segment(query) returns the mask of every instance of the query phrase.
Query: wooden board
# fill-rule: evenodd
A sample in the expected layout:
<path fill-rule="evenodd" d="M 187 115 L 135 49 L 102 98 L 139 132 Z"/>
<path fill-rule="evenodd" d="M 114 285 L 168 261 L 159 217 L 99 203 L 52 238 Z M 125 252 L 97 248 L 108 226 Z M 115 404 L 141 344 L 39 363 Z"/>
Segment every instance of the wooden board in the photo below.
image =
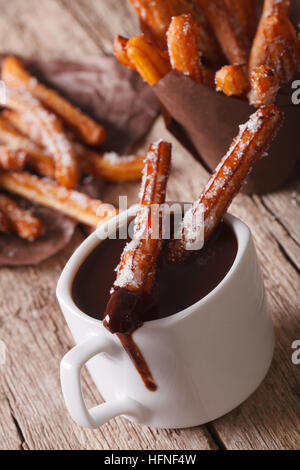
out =
<path fill-rule="evenodd" d="M 73 423 L 64 406 L 59 383 L 59 363 L 62 356 L 72 346 L 73 342 L 55 299 L 56 282 L 67 259 L 83 238 L 79 231 L 67 249 L 38 267 L 0 270 L 0 340 L 5 342 L 7 349 L 6 365 L 0 365 L 0 449 L 244 449 L 295 449 L 300 447 L 300 408 L 299 403 L 300 367 L 291 364 L 292 342 L 300 337 L 299 298 L 300 241 L 299 178 L 294 181 L 282 191 L 266 196 L 239 196 L 230 210 L 247 223 L 253 232 L 267 288 L 270 306 L 275 324 L 277 340 L 274 362 L 265 382 L 252 397 L 235 411 L 209 425 L 187 430 L 155 430 L 134 425 L 121 418 L 112 421 L 98 430 L 83 430 Z M 0 39 L 1 49 L 25 55 L 35 54 L 41 57 L 63 57 L 74 59 L 90 54 L 110 53 L 113 36 L 117 33 L 128 35 L 137 33 L 137 21 L 126 1 L 112 0 L 15 0 L 11 2 L 1 0 Z M 158 119 L 142 147 L 146 148 L 149 142 L 163 137 L 173 143 L 174 159 L 168 194 L 170 200 L 191 200 L 197 197 L 209 174 L 174 139 L 165 129 L 162 120 Z M 107 201 L 116 201 L 119 194 L 129 194 L 131 203 L 137 200 L 138 184 L 108 185 L 103 196 Z M 89 376 L 84 373 L 84 389 L 89 405 L 99 403 L 101 399 Z"/>

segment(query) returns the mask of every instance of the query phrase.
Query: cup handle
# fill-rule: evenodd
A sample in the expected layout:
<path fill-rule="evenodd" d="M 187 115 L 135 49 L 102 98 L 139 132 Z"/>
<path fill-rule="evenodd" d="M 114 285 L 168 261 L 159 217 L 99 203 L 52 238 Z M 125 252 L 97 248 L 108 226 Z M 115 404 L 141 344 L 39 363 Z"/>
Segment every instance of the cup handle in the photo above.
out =
<path fill-rule="evenodd" d="M 76 423 L 83 427 L 90 428 L 96 428 L 104 424 L 111 419 L 124 414 L 132 416 L 141 416 L 143 409 L 141 404 L 127 396 L 121 398 L 108 403 L 104 403 L 88 410 L 84 401 L 81 384 L 81 371 L 86 362 L 96 355 L 102 353 L 113 354 L 114 350 L 114 343 L 104 336 L 92 335 L 88 339 L 76 346 L 67 353 L 62 360 L 60 370 L 62 391 L 67 408 L 71 416 Z"/>

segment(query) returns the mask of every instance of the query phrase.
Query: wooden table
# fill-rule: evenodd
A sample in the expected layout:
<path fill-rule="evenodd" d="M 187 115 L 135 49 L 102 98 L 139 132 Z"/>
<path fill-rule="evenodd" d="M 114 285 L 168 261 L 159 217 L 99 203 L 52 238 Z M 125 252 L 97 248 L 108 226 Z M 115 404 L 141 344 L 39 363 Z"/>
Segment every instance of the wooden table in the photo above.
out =
<path fill-rule="evenodd" d="M 91 431 L 79 428 L 70 418 L 65 408 L 59 384 L 59 363 L 61 358 L 74 344 L 58 306 L 55 295 L 57 280 L 66 261 L 83 238 L 79 231 L 68 248 L 38 267 L 10 269 L 2 268 L 0 272 L 0 340 L 5 342 L 7 350 L 7 364 L 0 366 L 0 449 L 295 449 L 300 447 L 300 366 L 292 365 L 292 342 L 300 338 L 299 297 L 300 240 L 299 179 L 282 190 L 265 196 L 239 196 L 230 209 L 250 226 L 254 235 L 268 293 L 269 301 L 276 329 L 277 343 L 273 365 L 264 383 L 247 402 L 228 415 L 205 426 L 184 430 L 156 430 L 134 425 L 121 418 L 112 421 L 100 429 Z M 138 30 L 137 22 L 125 0 L 15 0 L 11 2 L 0 0 L 0 50 L 42 57 L 62 57 L 78 59 L 89 54 L 110 53 L 112 41 L 117 32 L 128 36 Z M 145 143 L 163 137 L 174 143 L 174 167 L 169 187 L 169 200 L 192 200 L 198 195 L 209 175 L 168 133 L 159 117 Z M 102 198 L 113 201 L 119 193 L 128 193 L 133 202 L 137 197 L 137 185 L 108 186 Z M 84 376 L 84 389 L 90 405 L 101 400 L 87 372 Z"/>

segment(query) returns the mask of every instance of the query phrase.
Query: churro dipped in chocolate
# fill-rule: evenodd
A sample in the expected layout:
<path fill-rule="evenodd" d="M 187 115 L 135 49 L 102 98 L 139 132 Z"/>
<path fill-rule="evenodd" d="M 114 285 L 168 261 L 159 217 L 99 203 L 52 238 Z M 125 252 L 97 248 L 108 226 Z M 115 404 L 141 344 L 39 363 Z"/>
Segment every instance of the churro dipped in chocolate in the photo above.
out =
<path fill-rule="evenodd" d="M 161 141 L 150 146 L 149 151 L 146 157 L 140 197 L 140 205 L 136 219 L 133 239 L 126 247 L 122 255 L 117 271 L 117 277 L 113 287 L 111 297 L 108 303 L 104 317 L 104 325 L 111 333 L 132 333 L 140 324 L 138 312 L 138 304 L 144 294 L 150 294 L 155 279 L 156 263 L 162 246 L 161 233 L 161 217 L 159 213 L 160 207 L 165 201 L 166 187 L 170 170 L 171 152 L 171 144 Z"/>
<path fill-rule="evenodd" d="M 274 105 L 268 105 L 262 107 L 252 115 L 245 125 L 240 126 L 240 130 L 231 147 L 219 164 L 200 197 L 186 214 L 181 225 L 179 237 L 170 242 L 168 253 L 168 260 L 173 263 L 180 263 L 193 253 L 193 247 L 203 234 L 204 242 L 208 240 L 225 214 L 233 199 L 238 193 L 253 165 L 264 156 L 277 133 L 283 121 L 283 113 Z M 197 224 L 201 219 L 203 213 L 203 224 Z"/>

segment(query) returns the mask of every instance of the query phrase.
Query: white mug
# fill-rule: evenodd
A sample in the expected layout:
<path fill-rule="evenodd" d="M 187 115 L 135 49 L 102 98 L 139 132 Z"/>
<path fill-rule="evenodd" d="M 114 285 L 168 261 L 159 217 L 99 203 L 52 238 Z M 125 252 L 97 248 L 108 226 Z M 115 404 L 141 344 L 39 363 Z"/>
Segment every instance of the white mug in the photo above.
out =
<path fill-rule="evenodd" d="M 77 345 L 61 361 L 61 384 L 66 405 L 73 419 L 83 427 L 96 428 L 120 414 L 135 422 L 159 428 L 182 428 L 200 425 L 218 418 L 232 410 L 249 397 L 263 380 L 271 364 L 274 347 L 274 334 L 272 322 L 268 311 L 264 286 L 251 233 L 247 226 L 237 218 L 227 214 L 226 220 L 234 232 L 238 243 L 237 255 L 231 268 L 219 285 L 205 297 L 195 304 L 172 316 L 147 322 L 132 335 L 149 367 L 158 388 L 155 392 L 149 391 L 116 336 L 109 333 L 103 326 L 102 322 L 88 316 L 77 307 L 72 297 L 72 284 L 80 266 L 106 235 L 115 230 L 116 220 L 109 221 L 102 229 L 92 234 L 75 252 L 65 267 L 57 287 L 57 296 L 63 313 Z M 106 402 L 88 410 L 83 397 L 81 387 L 81 368 L 86 365 L 98 389 Z M 134 206 L 117 217 L 119 226 L 134 218 L 138 207 Z"/>

